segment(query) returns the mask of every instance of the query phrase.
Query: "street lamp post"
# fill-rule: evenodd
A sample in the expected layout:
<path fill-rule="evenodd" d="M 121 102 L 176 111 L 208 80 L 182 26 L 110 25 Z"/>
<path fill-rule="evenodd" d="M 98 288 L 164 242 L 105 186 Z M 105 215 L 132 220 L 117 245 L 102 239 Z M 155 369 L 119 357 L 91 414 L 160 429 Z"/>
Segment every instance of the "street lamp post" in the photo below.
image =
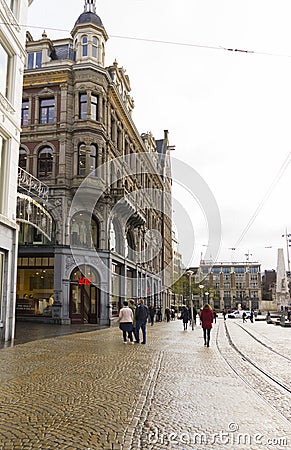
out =
<path fill-rule="evenodd" d="M 200 284 L 199 286 L 200 290 L 201 303 L 201 307 L 203 307 L 203 293 L 204 285 Z"/>
<path fill-rule="evenodd" d="M 206 303 L 208 303 L 208 297 L 209 299 L 208 295 L 209 297 L 209 292 L 205 292 L 206 299 Z"/>
<path fill-rule="evenodd" d="M 191 322 L 192 330 L 194 330 L 194 313 L 193 308 L 192 291 L 192 276 L 194 272 L 189 270 L 187 273 L 189 276 L 190 299 L 191 317 Z"/>

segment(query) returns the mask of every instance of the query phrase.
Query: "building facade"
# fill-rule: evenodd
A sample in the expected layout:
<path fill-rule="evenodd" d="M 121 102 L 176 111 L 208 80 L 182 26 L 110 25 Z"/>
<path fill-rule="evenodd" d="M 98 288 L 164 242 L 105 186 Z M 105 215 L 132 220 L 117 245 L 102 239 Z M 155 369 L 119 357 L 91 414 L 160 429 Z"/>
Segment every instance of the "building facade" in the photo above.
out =
<path fill-rule="evenodd" d="M 0 339 L 9 340 L 14 338 L 14 324 L 16 268 L 18 229 L 16 218 L 17 172 L 20 137 L 20 116 L 23 70 L 25 59 L 25 30 L 23 26 L 26 22 L 28 7 L 33 0 L 0 0 L 0 113 L 1 117 L 0 128 Z"/>
<path fill-rule="evenodd" d="M 227 262 L 215 263 L 209 263 L 205 262 L 201 263 L 198 269 L 197 274 L 200 293 L 200 306 L 204 303 L 209 302 L 211 306 L 217 310 L 230 309 L 236 309 L 240 307 L 244 309 L 260 309 L 262 298 L 260 264 L 255 262 L 250 262 L 237 262 L 231 263 Z"/>
<path fill-rule="evenodd" d="M 166 158 L 162 161 L 159 154 L 160 145 L 150 133 L 139 134 L 132 118 L 134 103 L 130 93 L 130 80 L 124 69 L 116 62 L 105 68 L 105 53 L 108 36 L 100 18 L 96 13 L 94 0 L 86 0 L 84 10 L 75 23 L 70 36 L 66 39 L 50 40 L 44 31 L 41 40 L 34 41 L 31 35 L 27 35 L 27 61 L 24 75 L 22 109 L 22 129 L 19 161 L 21 182 L 19 189 L 17 216 L 20 224 L 17 290 L 17 317 L 57 321 L 61 323 L 97 323 L 108 325 L 117 315 L 123 299 L 143 297 L 161 308 L 164 285 L 165 250 L 163 245 L 164 237 L 172 234 L 171 220 L 164 221 L 164 193 L 169 187 L 169 178 L 164 176 L 164 166 L 169 157 L 167 133 L 163 139 Z M 27 186 L 37 186 L 34 193 L 30 190 L 27 196 Z M 171 264 L 171 256 L 167 253 L 167 263 Z"/>

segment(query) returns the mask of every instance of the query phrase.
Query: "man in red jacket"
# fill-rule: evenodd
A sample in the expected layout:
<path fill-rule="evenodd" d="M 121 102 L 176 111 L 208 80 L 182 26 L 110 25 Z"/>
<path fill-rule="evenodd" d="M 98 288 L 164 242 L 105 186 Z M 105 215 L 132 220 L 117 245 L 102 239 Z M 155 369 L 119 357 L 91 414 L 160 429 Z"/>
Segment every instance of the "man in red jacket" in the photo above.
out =
<path fill-rule="evenodd" d="M 208 347 L 209 347 L 210 339 L 210 334 L 214 317 L 213 312 L 209 304 L 205 304 L 201 312 L 200 317 L 200 323 L 203 329 L 204 341 L 204 345 Z"/>

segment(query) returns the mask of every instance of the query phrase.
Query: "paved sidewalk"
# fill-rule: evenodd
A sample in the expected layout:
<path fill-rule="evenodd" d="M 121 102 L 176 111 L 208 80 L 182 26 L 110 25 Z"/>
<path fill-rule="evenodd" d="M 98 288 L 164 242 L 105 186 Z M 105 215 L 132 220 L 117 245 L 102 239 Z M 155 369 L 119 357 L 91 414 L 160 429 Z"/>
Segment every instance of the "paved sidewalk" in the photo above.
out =
<path fill-rule="evenodd" d="M 203 347 L 202 329 L 198 325 L 195 330 L 183 331 L 181 321 L 177 320 L 169 323 L 157 323 L 152 327 L 148 325 L 148 343 L 144 345 L 123 345 L 120 329 L 115 328 L 75 334 L 30 342 L 0 351 L 0 449 L 48 449 L 93 450 L 112 449 L 116 450 L 161 449 L 172 448 L 182 450 L 216 448 L 227 450 L 286 449 L 291 447 L 290 424 L 236 376 L 219 354 L 215 342 L 218 327 L 224 326 L 220 318 L 212 331 L 212 340 L 210 348 Z M 244 339 L 249 339 L 246 332 Z"/>

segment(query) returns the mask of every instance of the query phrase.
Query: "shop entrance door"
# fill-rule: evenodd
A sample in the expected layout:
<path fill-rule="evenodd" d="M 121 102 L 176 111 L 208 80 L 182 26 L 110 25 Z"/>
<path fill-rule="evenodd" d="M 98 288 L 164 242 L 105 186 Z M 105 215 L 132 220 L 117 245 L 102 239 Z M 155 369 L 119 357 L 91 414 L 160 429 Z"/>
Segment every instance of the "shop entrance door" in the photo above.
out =
<path fill-rule="evenodd" d="M 91 324 L 95 324 L 99 323 L 100 317 L 100 290 L 95 284 L 92 276 L 88 277 L 84 277 L 81 272 L 78 270 L 71 275 L 70 290 L 70 316 L 72 325 L 77 323 L 84 324 L 88 323 Z"/>
<path fill-rule="evenodd" d="M 95 286 L 80 286 L 76 284 L 71 283 L 71 290 L 70 313 L 71 323 L 90 323 L 95 324 L 99 323 L 100 313 L 100 302 L 99 289 Z"/>

